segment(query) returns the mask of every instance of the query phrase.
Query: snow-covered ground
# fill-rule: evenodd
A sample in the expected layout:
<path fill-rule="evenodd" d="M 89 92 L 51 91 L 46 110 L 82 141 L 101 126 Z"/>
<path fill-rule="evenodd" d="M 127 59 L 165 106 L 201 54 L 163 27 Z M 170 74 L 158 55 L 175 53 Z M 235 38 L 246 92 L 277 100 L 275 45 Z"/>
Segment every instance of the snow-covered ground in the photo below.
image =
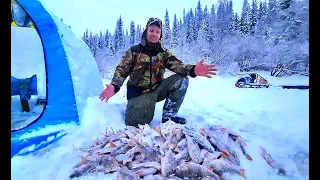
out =
<path fill-rule="evenodd" d="M 309 149 L 309 90 L 285 89 L 273 87 L 262 89 L 240 89 L 233 86 L 237 77 L 219 75 L 211 79 L 199 77 L 190 79 L 189 88 L 179 114 L 187 118 L 189 124 L 200 127 L 208 123 L 213 124 L 220 124 L 229 128 L 243 136 L 249 142 L 247 147 L 254 161 L 241 161 L 243 168 L 246 169 L 247 179 L 273 179 L 309 179 L 308 169 Z M 126 102 L 124 85 L 119 92 L 107 102 L 101 102 L 97 96 L 88 99 L 83 116 L 83 120 L 79 127 L 75 127 L 73 132 L 69 134 L 56 143 L 49 146 L 32 155 L 12 158 L 12 170 L 11 175 L 12 179 L 68 179 L 73 166 L 80 161 L 81 153 L 74 148 L 88 145 L 96 138 L 101 137 L 106 128 L 120 129 L 125 127 L 121 112 L 125 110 Z M 278 78 L 269 76 L 269 72 L 259 72 L 263 77 L 267 78 L 272 85 L 295 84 L 308 85 L 309 77 L 299 76 L 290 76 Z M 275 160 L 283 164 L 289 176 L 279 176 L 260 156 L 260 145 L 266 148 Z M 78 179 L 115 179 L 115 175 L 89 174 Z M 163 101 L 157 104 L 154 120 L 150 125 L 154 126 L 160 123 Z M 231 179 L 242 179 L 236 175 L 230 175 Z M 111 80 L 105 79 L 103 83 L 107 83 Z"/>

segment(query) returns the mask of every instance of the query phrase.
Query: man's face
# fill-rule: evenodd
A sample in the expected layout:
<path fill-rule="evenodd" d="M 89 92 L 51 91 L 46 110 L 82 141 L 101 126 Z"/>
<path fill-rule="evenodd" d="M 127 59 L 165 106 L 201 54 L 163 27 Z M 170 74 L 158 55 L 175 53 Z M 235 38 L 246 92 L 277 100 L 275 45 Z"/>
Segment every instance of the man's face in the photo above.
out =
<path fill-rule="evenodd" d="M 147 31 L 147 35 L 146 37 L 149 42 L 153 43 L 157 43 L 159 41 L 161 33 L 161 29 L 156 25 L 150 25 L 149 27 L 148 25 Z"/>

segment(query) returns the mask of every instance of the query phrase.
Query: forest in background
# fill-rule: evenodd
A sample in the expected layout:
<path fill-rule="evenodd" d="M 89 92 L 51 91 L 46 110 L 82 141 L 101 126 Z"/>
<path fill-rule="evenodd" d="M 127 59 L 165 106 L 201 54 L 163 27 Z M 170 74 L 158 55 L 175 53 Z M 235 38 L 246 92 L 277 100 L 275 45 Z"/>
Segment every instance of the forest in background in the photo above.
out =
<path fill-rule="evenodd" d="M 218 7 L 212 6 L 202 6 L 201 1 L 199 0 L 194 9 L 183 10 L 183 17 L 177 17 L 175 13 L 173 20 L 170 20 L 168 10 L 164 14 L 163 23 L 163 28 L 162 45 L 174 53 L 176 57 L 187 63 L 196 64 L 201 58 L 205 58 L 205 63 L 214 63 L 218 65 L 220 73 L 234 74 L 242 70 L 244 65 L 250 68 L 249 69 L 269 71 L 281 61 L 309 60 L 309 0 L 270 0 L 258 3 L 254 0 L 249 3 L 248 0 L 244 0 L 241 15 L 233 11 L 233 0 L 224 1 L 220 1 Z M 116 28 L 112 30 L 107 29 L 97 34 L 93 34 L 88 28 L 82 38 L 91 50 L 99 68 L 102 78 L 110 78 L 119 62 L 120 58 L 130 46 L 140 43 L 142 33 L 146 25 L 135 24 L 133 19 L 130 24 L 130 29 L 124 29 L 122 20 L 120 16 L 116 23 Z"/>

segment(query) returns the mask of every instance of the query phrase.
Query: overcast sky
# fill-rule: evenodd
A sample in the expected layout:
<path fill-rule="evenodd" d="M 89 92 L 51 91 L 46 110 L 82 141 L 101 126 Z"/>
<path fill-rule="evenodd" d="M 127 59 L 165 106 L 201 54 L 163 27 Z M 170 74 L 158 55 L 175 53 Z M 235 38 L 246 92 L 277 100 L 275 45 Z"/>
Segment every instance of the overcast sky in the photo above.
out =
<path fill-rule="evenodd" d="M 124 24 L 124 29 L 129 29 L 130 23 L 134 19 L 135 24 L 145 25 L 149 17 L 160 17 L 163 21 L 165 14 L 167 8 L 172 25 L 172 23 L 175 12 L 178 18 L 182 18 L 184 8 L 186 9 L 186 13 L 191 8 L 195 9 L 199 0 L 164 0 L 160 1 L 140 0 L 40 0 L 46 8 L 60 18 L 68 25 L 70 25 L 74 33 L 81 37 L 87 28 L 94 33 L 98 33 L 100 30 L 104 33 L 107 29 L 113 33 L 115 28 L 117 19 L 121 16 Z M 219 0 L 200 0 L 203 9 L 206 4 L 210 13 L 212 4 L 214 4 L 217 10 L 217 4 Z M 240 13 L 243 5 L 243 0 L 233 0 L 234 11 Z M 252 0 L 247 0 L 251 4 Z"/>

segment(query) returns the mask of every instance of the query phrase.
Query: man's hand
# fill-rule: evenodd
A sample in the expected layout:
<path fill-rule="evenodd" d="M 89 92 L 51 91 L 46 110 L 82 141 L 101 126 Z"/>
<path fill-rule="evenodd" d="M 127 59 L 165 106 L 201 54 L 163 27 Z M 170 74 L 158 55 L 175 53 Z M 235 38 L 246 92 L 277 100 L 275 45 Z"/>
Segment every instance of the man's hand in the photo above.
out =
<path fill-rule="evenodd" d="M 194 71 L 197 76 L 204 76 L 208 78 L 212 78 L 213 77 L 209 75 L 216 75 L 216 71 L 217 71 L 216 65 L 212 64 L 213 65 L 208 64 L 210 65 L 203 64 L 204 60 L 205 59 L 201 59 L 201 60 L 195 67 Z"/>
<path fill-rule="evenodd" d="M 115 95 L 115 93 L 114 86 L 112 84 L 108 84 L 106 85 L 107 87 L 100 93 L 99 98 L 101 101 L 104 101 L 105 99 L 106 103 L 109 99 L 110 98 Z"/>

